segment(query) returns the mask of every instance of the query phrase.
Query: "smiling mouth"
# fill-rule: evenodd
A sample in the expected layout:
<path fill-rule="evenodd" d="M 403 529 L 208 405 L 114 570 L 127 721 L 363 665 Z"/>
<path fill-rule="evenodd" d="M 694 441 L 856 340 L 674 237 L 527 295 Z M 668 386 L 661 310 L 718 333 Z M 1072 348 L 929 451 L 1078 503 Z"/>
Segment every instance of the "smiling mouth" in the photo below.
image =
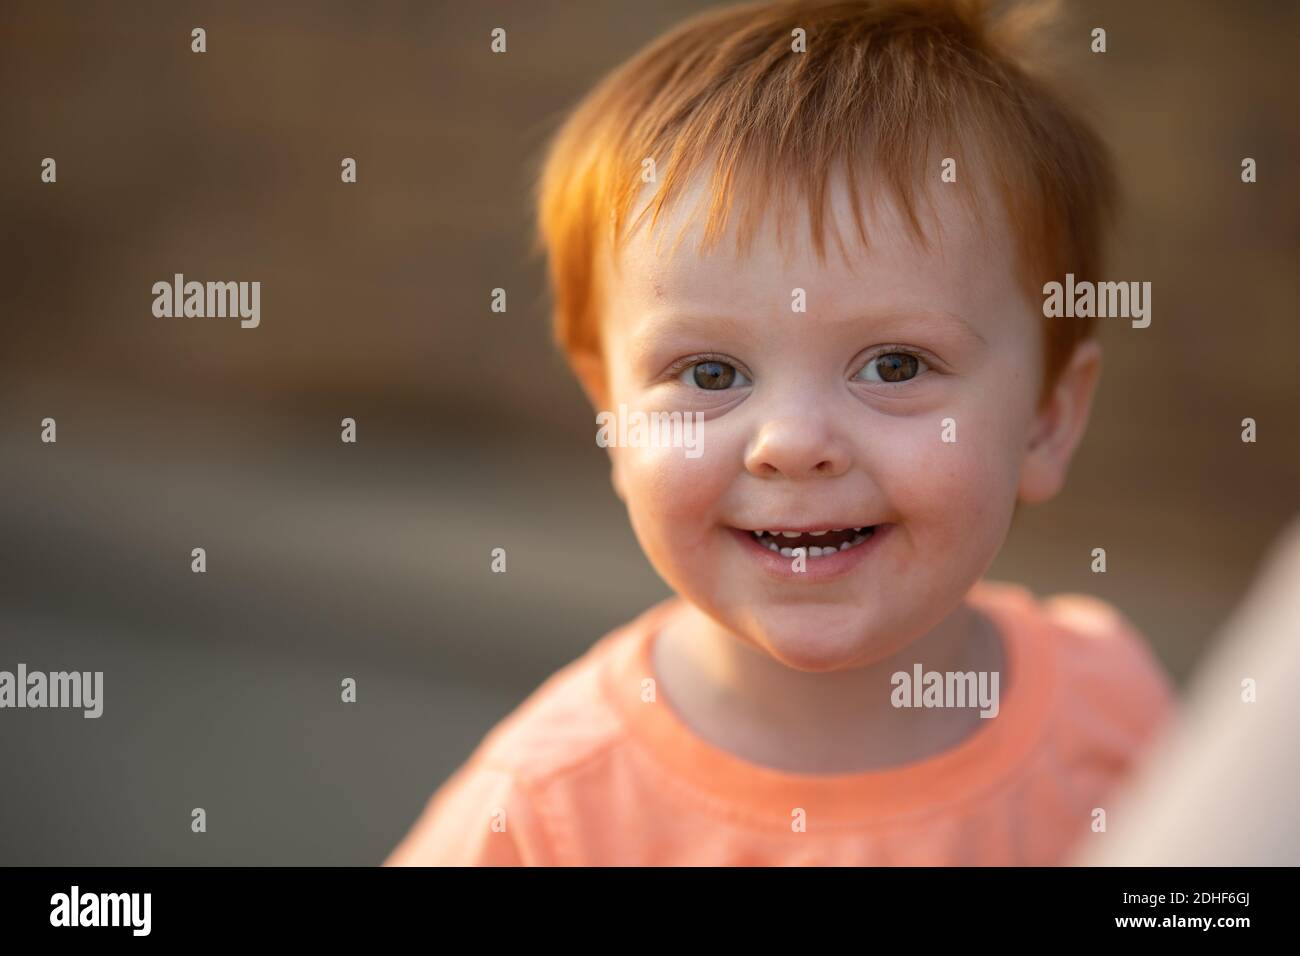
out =
<path fill-rule="evenodd" d="M 865 526 L 857 528 L 829 529 L 822 531 L 798 532 L 769 531 L 763 530 L 748 532 L 759 544 L 784 557 L 793 557 L 796 551 L 801 550 L 809 558 L 818 558 L 853 549 L 870 539 L 876 530 L 876 526 Z"/>

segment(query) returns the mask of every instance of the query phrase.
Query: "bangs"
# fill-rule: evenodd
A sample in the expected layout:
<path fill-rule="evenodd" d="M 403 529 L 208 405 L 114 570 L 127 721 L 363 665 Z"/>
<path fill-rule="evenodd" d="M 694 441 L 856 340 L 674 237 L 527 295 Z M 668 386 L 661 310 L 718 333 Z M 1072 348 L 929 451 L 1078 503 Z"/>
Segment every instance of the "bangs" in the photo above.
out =
<path fill-rule="evenodd" d="M 860 244 L 870 244 L 863 208 L 886 194 L 893 198 L 917 243 L 928 243 L 922 221 L 935 189 L 952 190 L 976 218 L 997 202 L 1012 230 L 1018 255 L 1013 267 L 1027 294 L 1040 306 L 1042 284 L 1067 272 L 1094 277 L 1099 267 L 1102 221 L 1113 205 L 1113 182 L 1104 145 L 1013 57 L 1032 21 L 1024 11 L 992 24 L 982 0 L 869 0 L 862 2 L 756 4 L 708 12 L 664 35 L 603 81 L 578 108 L 554 139 L 539 184 L 539 240 L 550 259 L 557 341 L 567 350 L 599 351 L 593 276 L 598 243 L 616 251 L 647 215 L 652 231 L 697 178 L 706 184 L 702 199 L 674 240 L 674 247 L 702 215 L 702 251 L 712 248 L 734 225 L 737 253 L 747 253 L 768 212 L 775 213 L 778 239 L 784 244 L 792 210 L 805 210 L 811 245 L 820 260 L 832 241 L 847 259 L 848 247 L 827 208 L 832 184 L 842 177 L 853 211 L 852 231 Z M 1053 325 L 1045 355 L 1050 380 L 1091 326 L 1078 322 Z M 940 179 L 945 159 L 955 160 L 955 182 Z"/>

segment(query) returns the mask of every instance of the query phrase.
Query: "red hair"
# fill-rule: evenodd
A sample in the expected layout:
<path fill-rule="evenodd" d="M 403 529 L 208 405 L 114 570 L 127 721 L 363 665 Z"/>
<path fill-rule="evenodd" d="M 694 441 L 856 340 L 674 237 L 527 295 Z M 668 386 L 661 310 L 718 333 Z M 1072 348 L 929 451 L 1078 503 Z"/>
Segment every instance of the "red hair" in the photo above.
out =
<path fill-rule="evenodd" d="M 983 182 L 1006 213 L 1017 247 L 1016 274 L 1038 313 L 1044 283 L 1071 274 L 1099 282 L 1103 226 L 1116 201 L 1110 158 L 1101 140 L 1028 68 L 1020 50 L 1035 16 L 1023 6 L 995 21 L 988 0 L 799 0 L 730 6 L 692 18 L 660 37 L 606 77 L 572 112 L 549 144 L 537 190 L 539 245 L 548 258 L 556 341 L 569 356 L 601 353 L 596 261 L 603 242 L 613 251 L 646 212 L 654 223 L 692 177 L 713 165 L 704 246 L 724 235 L 732 209 L 739 213 L 737 247 L 748 248 L 771 196 L 785 204 L 790 188 L 807 203 L 814 249 L 825 259 L 826 193 L 835 174 L 845 173 L 859 238 L 868 241 L 860 209 L 863 169 L 868 169 L 893 192 L 914 235 L 924 243 L 917 208 L 940 173 L 939 157 L 954 157 L 962 174 L 959 192 L 974 210 L 988 198 L 971 183 Z M 1044 326 L 1044 397 L 1080 341 L 1095 333 L 1093 319 L 1056 319 Z M 658 193 L 633 223 L 628 220 L 643 186 L 642 162 L 656 159 Z M 807 52 L 794 52 L 795 30 L 804 31 Z"/>

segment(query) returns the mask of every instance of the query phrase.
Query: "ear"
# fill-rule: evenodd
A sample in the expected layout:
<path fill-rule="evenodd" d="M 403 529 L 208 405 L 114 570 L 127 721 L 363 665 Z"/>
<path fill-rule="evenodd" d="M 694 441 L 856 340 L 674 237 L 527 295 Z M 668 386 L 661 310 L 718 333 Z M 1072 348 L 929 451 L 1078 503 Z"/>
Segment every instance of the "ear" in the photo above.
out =
<path fill-rule="evenodd" d="M 1030 504 L 1042 503 L 1054 497 L 1063 486 L 1073 454 L 1085 431 L 1100 371 L 1101 345 L 1094 339 L 1088 339 L 1078 345 L 1047 400 L 1035 414 L 1024 458 L 1021 462 L 1018 500 Z"/>
<path fill-rule="evenodd" d="M 608 396 L 608 388 L 605 374 L 606 370 L 602 356 L 592 351 L 572 352 L 569 357 L 571 366 L 591 405 L 597 411 L 607 408 Z"/>
<path fill-rule="evenodd" d="M 592 407 L 598 412 L 608 410 L 608 402 L 609 394 L 605 364 L 602 356 L 595 352 L 586 351 L 570 353 L 570 363 Z M 617 451 L 613 446 L 606 449 L 609 455 L 611 466 L 611 482 L 617 495 L 621 500 L 626 501 L 622 484 Z"/>

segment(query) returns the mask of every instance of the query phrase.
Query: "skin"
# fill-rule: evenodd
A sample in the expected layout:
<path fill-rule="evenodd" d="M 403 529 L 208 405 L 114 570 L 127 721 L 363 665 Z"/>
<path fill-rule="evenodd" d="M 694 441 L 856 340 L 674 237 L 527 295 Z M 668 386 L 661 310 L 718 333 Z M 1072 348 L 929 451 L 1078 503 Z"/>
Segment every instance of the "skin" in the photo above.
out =
<path fill-rule="evenodd" d="M 921 660 L 927 670 L 1003 670 L 1003 648 L 995 628 L 962 599 L 990 566 L 1006 537 L 1016 504 L 1047 501 L 1058 492 L 1085 425 L 1101 362 L 1096 341 L 1080 346 L 1044 404 L 1038 405 L 1044 318 L 1016 282 L 1011 234 L 1004 221 L 987 213 L 980 222 L 941 188 L 924 220 L 928 249 L 914 241 L 887 195 L 864 210 L 869 246 L 852 243 L 845 259 L 832 239 L 824 262 L 813 253 L 804 217 L 780 247 L 770 213 L 747 254 L 738 256 L 731 234 L 705 255 L 697 252 L 698 223 L 672 255 L 655 239 L 673 236 L 704 195 L 697 184 L 672 206 L 653 233 L 646 218 L 621 251 L 616 272 L 608 254 L 598 265 L 605 360 L 579 355 L 573 362 L 595 408 L 704 413 L 703 454 L 691 459 L 679 448 L 610 448 L 613 481 L 646 556 L 686 605 L 654 642 L 654 665 L 660 691 L 697 734 L 733 754 L 778 769 L 809 773 L 847 772 L 907 763 L 957 744 L 982 726 L 975 709 L 894 709 L 889 676 Z M 774 573 L 733 529 L 831 529 L 881 525 L 865 556 L 837 575 Z M 687 361 L 724 361 L 737 372 L 726 389 L 701 389 Z M 883 382 L 876 359 L 887 352 L 920 357 L 915 377 Z M 847 245 L 854 235 L 847 191 L 836 181 L 828 207 Z M 807 312 L 791 311 L 794 288 L 806 290 Z M 944 418 L 956 421 L 956 442 L 941 441 Z M 1003 696 L 1016 679 L 1002 672 Z"/>

